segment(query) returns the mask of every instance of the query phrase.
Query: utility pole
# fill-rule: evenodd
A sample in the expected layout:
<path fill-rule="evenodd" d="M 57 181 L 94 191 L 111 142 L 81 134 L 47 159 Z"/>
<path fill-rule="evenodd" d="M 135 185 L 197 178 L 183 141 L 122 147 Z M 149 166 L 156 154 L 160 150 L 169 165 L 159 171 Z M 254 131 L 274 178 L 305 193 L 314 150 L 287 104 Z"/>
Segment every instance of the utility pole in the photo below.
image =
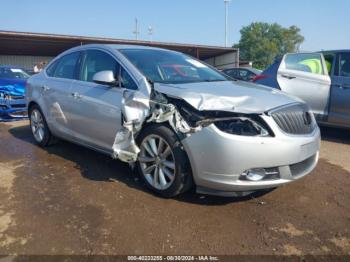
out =
<path fill-rule="evenodd" d="M 224 0 L 225 8 L 225 47 L 228 47 L 228 6 L 231 0 Z"/>
<path fill-rule="evenodd" d="M 135 39 L 138 40 L 140 32 L 139 33 L 138 20 L 139 19 L 135 18 L 135 30 L 133 32 L 134 36 L 135 34 Z"/>
<path fill-rule="evenodd" d="M 152 26 L 149 26 L 148 29 L 149 40 L 152 42 L 153 41 L 153 37 L 154 29 Z"/>

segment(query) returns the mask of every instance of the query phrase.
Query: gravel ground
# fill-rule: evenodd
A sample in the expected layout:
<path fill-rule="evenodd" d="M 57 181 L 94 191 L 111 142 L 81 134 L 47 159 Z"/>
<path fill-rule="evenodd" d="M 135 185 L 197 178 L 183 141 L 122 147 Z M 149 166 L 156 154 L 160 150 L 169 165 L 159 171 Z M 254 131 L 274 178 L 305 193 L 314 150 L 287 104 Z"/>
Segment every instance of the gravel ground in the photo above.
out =
<path fill-rule="evenodd" d="M 137 176 L 130 171 L 127 165 L 95 152 L 66 142 L 61 142 L 44 150 L 34 144 L 27 121 L 0 123 L 0 255 L 17 254 L 150 254 L 155 255 L 184 254 L 201 255 L 205 254 L 218 255 L 222 254 L 309 255 L 350 255 L 350 131 L 331 129 L 322 129 L 323 137 L 321 157 L 318 167 L 312 174 L 292 184 L 277 189 L 265 195 L 257 195 L 244 198 L 224 198 L 199 195 L 191 192 L 175 199 L 168 200 L 157 197 L 146 190 Z"/>

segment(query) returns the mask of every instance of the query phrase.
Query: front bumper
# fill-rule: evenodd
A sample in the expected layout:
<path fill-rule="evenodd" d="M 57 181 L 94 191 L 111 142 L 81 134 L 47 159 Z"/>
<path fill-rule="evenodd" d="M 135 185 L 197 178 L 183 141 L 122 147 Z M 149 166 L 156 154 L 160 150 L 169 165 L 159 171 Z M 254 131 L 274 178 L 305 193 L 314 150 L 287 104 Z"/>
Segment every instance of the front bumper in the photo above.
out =
<path fill-rule="evenodd" d="M 251 192 L 264 189 L 274 188 L 296 180 L 308 174 L 314 169 L 318 162 L 320 143 L 320 132 L 317 126 L 312 134 L 304 135 L 290 135 L 282 132 L 272 118 L 268 116 L 262 116 L 273 131 L 276 137 L 250 137 L 233 135 L 222 132 L 213 125 L 209 126 L 198 132 L 193 134 L 182 141 L 184 147 L 188 155 L 192 168 L 193 176 L 199 192 L 218 195 L 231 195 L 232 192 Z M 279 178 L 270 180 L 252 181 L 243 181 L 241 175 L 248 170 L 258 168 L 274 168 L 279 170 Z"/>
<path fill-rule="evenodd" d="M 0 117 L 5 118 L 9 117 L 10 118 L 22 118 L 27 116 L 27 112 L 26 101 L 24 98 L 18 99 L 8 99 L 0 98 Z"/>

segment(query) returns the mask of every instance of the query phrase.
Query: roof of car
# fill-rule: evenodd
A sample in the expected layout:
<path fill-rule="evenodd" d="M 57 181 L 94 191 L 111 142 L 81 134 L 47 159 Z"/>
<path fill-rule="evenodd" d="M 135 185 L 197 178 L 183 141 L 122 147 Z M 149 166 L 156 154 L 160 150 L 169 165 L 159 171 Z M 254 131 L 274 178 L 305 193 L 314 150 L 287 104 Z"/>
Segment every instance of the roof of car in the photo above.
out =
<path fill-rule="evenodd" d="M 78 46 L 67 50 L 59 55 L 60 56 L 76 51 L 85 50 L 91 48 L 102 48 L 112 50 L 134 49 L 145 50 L 143 49 L 154 50 L 165 50 L 171 52 L 176 52 L 178 51 L 171 50 L 155 47 L 146 46 L 138 45 L 128 45 L 110 44 L 88 44 L 86 45 Z"/>
<path fill-rule="evenodd" d="M 176 51 L 166 49 L 155 47 L 139 45 L 128 45 L 110 44 L 88 44 L 76 47 L 69 49 L 70 50 L 75 50 L 98 47 L 100 48 L 104 48 L 117 50 L 130 49 L 139 49 L 160 50 L 165 50 L 169 51 L 176 52 Z"/>
<path fill-rule="evenodd" d="M 166 49 L 155 47 L 139 45 L 123 45 L 113 44 L 109 44 L 104 46 L 112 47 L 111 48 L 120 50 L 125 49 L 142 49 L 159 50 L 168 50 Z"/>
<path fill-rule="evenodd" d="M 337 50 L 323 50 L 319 52 L 324 53 L 328 53 L 332 52 L 335 53 L 346 52 L 350 52 L 350 49 L 341 49 Z"/>
<path fill-rule="evenodd" d="M 249 67 L 236 67 L 232 68 L 224 69 L 225 70 L 239 70 L 243 69 L 248 70 L 257 70 L 262 71 L 260 70 L 255 68 Z"/>
<path fill-rule="evenodd" d="M 9 65 L 0 65 L 0 68 L 12 69 L 10 68 L 15 69 L 23 69 L 21 67 Z"/>

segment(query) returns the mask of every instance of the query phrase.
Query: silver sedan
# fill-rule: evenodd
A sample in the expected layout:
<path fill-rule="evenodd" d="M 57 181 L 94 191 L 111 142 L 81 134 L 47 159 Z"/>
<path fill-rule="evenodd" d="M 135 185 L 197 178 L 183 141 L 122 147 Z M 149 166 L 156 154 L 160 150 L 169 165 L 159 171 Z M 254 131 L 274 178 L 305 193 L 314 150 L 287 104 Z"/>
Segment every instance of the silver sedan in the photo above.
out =
<path fill-rule="evenodd" d="M 317 164 L 320 144 L 320 132 L 313 116 L 304 102 L 281 92 L 253 84 L 233 81 L 203 62 L 178 52 L 141 46 L 97 45 L 87 45 L 68 50 L 53 60 L 45 70 L 29 79 L 26 94 L 31 127 L 36 143 L 47 147 L 54 136 L 88 147 L 130 164 L 138 172 L 148 188 L 165 197 L 173 197 L 196 186 L 197 192 L 226 196 L 244 195 L 258 190 L 272 188 L 294 181 L 310 173 Z"/>

